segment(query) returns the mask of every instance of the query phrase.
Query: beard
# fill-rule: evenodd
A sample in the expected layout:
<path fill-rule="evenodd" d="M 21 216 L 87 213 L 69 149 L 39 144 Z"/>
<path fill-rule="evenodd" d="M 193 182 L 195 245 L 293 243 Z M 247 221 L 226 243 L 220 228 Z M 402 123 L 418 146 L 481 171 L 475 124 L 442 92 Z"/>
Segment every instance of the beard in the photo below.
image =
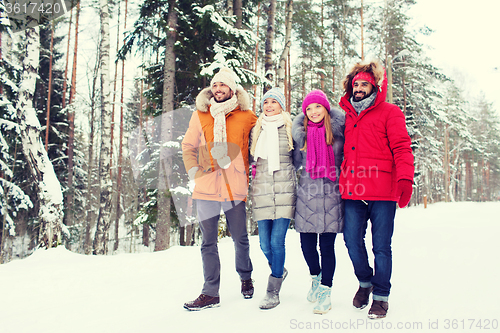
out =
<path fill-rule="evenodd" d="M 229 93 L 219 96 L 215 96 L 215 93 L 214 96 L 214 100 L 218 103 L 222 103 L 232 98 L 233 94 Z"/>
<path fill-rule="evenodd" d="M 353 100 L 356 102 L 358 102 L 370 96 L 371 94 L 372 93 L 368 94 L 367 94 L 363 91 L 358 91 L 360 92 L 355 92 L 353 95 Z M 360 95 L 356 96 L 357 93 L 362 93 L 362 95 Z"/>
<path fill-rule="evenodd" d="M 214 100 L 218 103 L 222 103 L 230 99 L 232 97 L 228 96 L 222 96 L 221 99 L 214 98 Z"/>

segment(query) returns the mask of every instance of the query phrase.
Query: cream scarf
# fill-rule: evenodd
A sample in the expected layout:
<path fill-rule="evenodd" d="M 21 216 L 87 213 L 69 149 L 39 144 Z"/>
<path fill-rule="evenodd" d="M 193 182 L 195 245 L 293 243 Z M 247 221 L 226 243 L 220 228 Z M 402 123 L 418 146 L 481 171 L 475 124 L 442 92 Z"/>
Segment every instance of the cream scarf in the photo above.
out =
<path fill-rule="evenodd" d="M 227 142 L 226 119 L 226 115 L 238 106 L 238 100 L 235 93 L 229 100 L 221 103 L 216 102 L 213 96 L 210 100 L 210 112 L 214 120 L 214 146 L 211 151 L 212 157 L 216 159 L 220 167 L 225 169 L 228 168 L 231 162 L 229 157 L 227 155 Z"/>
<path fill-rule="evenodd" d="M 282 113 L 272 116 L 264 116 L 262 119 L 262 131 L 261 131 L 256 144 L 255 153 L 255 159 L 260 158 L 268 160 L 268 172 L 271 176 L 275 170 L 276 171 L 280 169 L 279 140 L 278 128 L 284 125 L 284 118 Z"/>

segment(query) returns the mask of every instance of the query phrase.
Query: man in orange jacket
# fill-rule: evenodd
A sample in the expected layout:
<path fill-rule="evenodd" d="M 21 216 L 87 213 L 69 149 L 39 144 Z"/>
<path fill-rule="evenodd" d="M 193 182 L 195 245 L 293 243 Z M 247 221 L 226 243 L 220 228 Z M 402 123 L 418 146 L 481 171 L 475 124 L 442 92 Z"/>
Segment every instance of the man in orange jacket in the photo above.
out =
<path fill-rule="evenodd" d="M 340 190 L 345 201 L 344 239 L 360 285 L 353 301 L 354 308 L 362 309 L 368 305 L 370 293 L 373 293 L 373 302 L 368 314 L 369 318 L 385 318 L 388 308 L 388 300 L 391 284 L 392 260 L 391 243 L 397 202 L 403 208 L 410 202 L 414 173 L 414 159 L 403 113 L 396 105 L 386 102 L 387 80 L 384 69 L 379 61 L 370 62 L 357 63 L 343 81 L 345 95 L 341 98 L 340 105 L 346 113 L 344 155 L 340 179 Z M 374 269 L 369 265 L 366 247 L 364 241 L 368 218 L 371 222 L 372 239 L 375 262 Z"/>
<path fill-rule="evenodd" d="M 249 163 L 248 159 L 249 135 L 258 118 L 250 109 L 250 100 L 247 92 L 240 86 L 236 84 L 236 74 L 228 68 L 223 68 L 211 79 L 211 86 L 201 91 L 196 100 L 197 111 L 193 113 L 188 129 L 182 142 L 183 160 L 190 179 L 195 181 L 195 185 L 192 197 L 195 199 L 202 238 L 201 251 L 203 264 L 204 282 L 201 294 L 195 300 L 184 304 L 184 309 L 197 310 L 219 306 L 220 264 L 217 244 L 218 236 L 218 224 L 221 208 L 225 214 L 229 231 L 234 242 L 236 268 L 241 280 L 241 292 L 245 298 L 252 298 L 254 290 L 251 275 L 253 269 L 249 254 L 249 242 L 246 227 L 246 218 L 245 203 L 248 192 Z"/>

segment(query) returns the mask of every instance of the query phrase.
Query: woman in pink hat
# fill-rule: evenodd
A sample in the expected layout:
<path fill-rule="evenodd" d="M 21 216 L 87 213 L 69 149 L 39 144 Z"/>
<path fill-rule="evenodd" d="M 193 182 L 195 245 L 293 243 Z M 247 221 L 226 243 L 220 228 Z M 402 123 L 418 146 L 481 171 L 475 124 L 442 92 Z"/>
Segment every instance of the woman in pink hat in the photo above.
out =
<path fill-rule="evenodd" d="M 294 164 L 297 169 L 303 169 L 300 178 L 297 193 L 297 199 L 295 215 L 295 230 L 300 233 L 302 251 L 312 278 L 312 284 L 306 299 L 311 302 L 316 302 L 313 313 L 326 314 L 331 308 L 331 290 L 335 268 L 335 260 L 334 245 L 336 234 L 342 232 L 344 223 L 344 203 L 340 196 L 338 179 L 343 156 L 345 116 L 343 112 L 331 107 L 325 94 L 320 90 L 314 90 L 307 95 L 302 104 L 302 113 L 293 120 L 292 133 L 294 144 Z M 317 248 L 319 240 L 320 254 Z"/>

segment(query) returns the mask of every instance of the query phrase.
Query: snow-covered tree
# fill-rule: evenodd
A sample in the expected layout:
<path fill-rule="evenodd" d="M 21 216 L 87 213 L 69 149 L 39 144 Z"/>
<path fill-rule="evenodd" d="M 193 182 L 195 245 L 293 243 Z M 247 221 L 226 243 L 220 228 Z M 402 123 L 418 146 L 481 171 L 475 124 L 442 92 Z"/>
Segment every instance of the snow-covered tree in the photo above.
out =
<path fill-rule="evenodd" d="M 34 96 L 39 64 L 39 49 L 40 45 L 39 26 L 26 28 L 24 32 L 22 62 L 22 70 L 16 107 L 16 119 L 19 125 L 19 132 L 21 139 L 22 149 L 29 166 L 34 182 L 37 187 L 37 196 L 39 207 L 39 246 L 48 248 L 57 245 L 61 239 L 63 212 L 62 190 L 40 136 L 41 128 L 34 105 Z"/>
<path fill-rule="evenodd" d="M 94 254 L 106 254 L 109 235 L 109 229 L 111 222 L 111 215 L 112 183 L 110 173 L 111 129 L 111 102 L 110 75 L 110 43 L 109 20 L 109 7 L 108 0 L 100 0 L 99 7 L 100 18 L 101 22 L 100 33 L 101 40 L 100 45 L 100 62 L 101 112 L 101 124 L 100 128 L 101 140 L 99 163 L 100 191 L 100 201 L 99 212 L 93 246 L 93 250 Z"/>

